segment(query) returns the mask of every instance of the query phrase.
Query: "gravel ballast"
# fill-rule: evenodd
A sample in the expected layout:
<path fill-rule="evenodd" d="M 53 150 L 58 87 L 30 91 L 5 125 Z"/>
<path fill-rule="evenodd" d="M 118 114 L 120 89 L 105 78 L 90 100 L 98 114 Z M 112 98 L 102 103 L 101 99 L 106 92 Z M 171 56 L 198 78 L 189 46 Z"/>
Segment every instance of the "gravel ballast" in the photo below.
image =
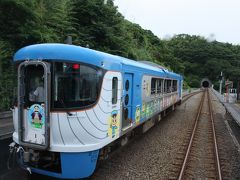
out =
<path fill-rule="evenodd" d="M 177 108 L 166 117 L 160 121 L 160 123 L 138 138 L 123 148 L 99 167 L 91 179 L 161 179 L 176 179 L 179 172 L 180 165 L 184 156 L 185 150 L 188 143 L 199 103 L 202 94 L 201 93 L 194 96 Z M 213 94 L 211 94 L 211 98 L 212 98 L 216 132 L 219 149 L 219 153 L 223 179 L 240 179 L 240 156 L 238 149 L 235 145 L 227 127 L 226 122 L 229 118 L 226 113 L 225 109 Z"/>

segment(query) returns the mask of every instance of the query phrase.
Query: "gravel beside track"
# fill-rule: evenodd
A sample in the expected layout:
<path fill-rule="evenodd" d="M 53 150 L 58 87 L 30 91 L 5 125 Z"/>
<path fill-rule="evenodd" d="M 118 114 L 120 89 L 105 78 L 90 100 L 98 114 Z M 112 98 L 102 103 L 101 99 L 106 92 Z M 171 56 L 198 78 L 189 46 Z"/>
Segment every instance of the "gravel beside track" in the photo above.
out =
<path fill-rule="evenodd" d="M 222 173 L 222 178 L 225 179 L 240 179 L 240 152 L 238 148 L 234 142 L 235 137 L 238 139 L 240 135 L 240 128 L 237 124 L 226 111 L 224 107 L 218 100 L 216 96 L 212 93 L 212 97 L 213 107 L 215 122 L 216 134 L 218 145 L 220 162 Z"/>
<path fill-rule="evenodd" d="M 195 116 L 202 94 L 202 93 L 195 95 L 178 107 L 166 117 L 161 120 L 160 123 L 151 129 L 146 133 L 136 138 L 132 142 L 120 149 L 104 162 L 99 167 L 90 179 L 94 180 L 131 179 L 158 179 L 177 179 L 180 167 L 178 166 L 182 164 L 183 157 L 190 138 Z M 232 136 L 236 136 L 235 141 L 240 142 L 240 128 L 225 111 L 225 109 L 215 96 L 211 94 L 213 105 L 216 133 L 223 179 L 240 179 L 240 147 L 236 146 L 236 142 L 234 143 Z M 0 179 L 29 179 L 26 173 L 18 168 L 11 170 Z M 55 179 L 44 176 L 34 176 L 30 179 Z M 231 126 L 232 130 L 227 129 Z"/>
<path fill-rule="evenodd" d="M 189 141 L 194 120 L 202 93 L 192 96 L 188 101 L 185 102 L 161 121 L 157 126 L 153 127 L 150 131 L 136 139 L 131 143 L 124 147 L 107 161 L 99 167 L 91 179 L 168 179 L 177 179 L 179 173 L 180 165 L 182 164 L 185 151 Z M 234 143 L 232 138 L 226 125 L 227 117 L 229 123 L 229 116 L 222 105 L 211 92 L 211 97 L 213 106 L 215 125 L 220 161 L 222 172 L 222 179 L 240 179 L 240 154 L 237 147 Z M 238 133 L 240 136 L 240 128 L 238 128 Z"/>
<path fill-rule="evenodd" d="M 201 93 L 194 96 L 180 106 L 176 108 L 176 110 L 160 121 L 158 125 L 154 127 L 145 134 L 135 140 L 130 144 L 123 148 L 106 162 L 100 166 L 91 179 L 170 179 L 176 179 L 172 170 L 174 169 L 179 156 L 183 156 L 179 152 L 181 153 L 186 145 L 187 144 L 186 137 L 190 136 L 190 132 L 189 129 L 191 129 L 193 125 L 194 119 L 191 115 L 196 114 L 198 106 L 196 102 L 200 101 Z"/>

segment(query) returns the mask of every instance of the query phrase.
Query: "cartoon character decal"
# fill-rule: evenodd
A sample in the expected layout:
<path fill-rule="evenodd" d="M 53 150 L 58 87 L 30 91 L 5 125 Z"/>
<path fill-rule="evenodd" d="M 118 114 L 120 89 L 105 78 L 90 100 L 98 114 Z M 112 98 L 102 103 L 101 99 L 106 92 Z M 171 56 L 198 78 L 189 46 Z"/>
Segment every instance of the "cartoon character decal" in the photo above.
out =
<path fill-rule="evenodd" d="M 145 118 L 146 112 L 146 104 L 144 103 L 142 103 L 142 106 L 141 117 Z"/>
<path fill-rule="evenodd" d="M 35 104 L 31 106 L 29 112 L 29 119 L 32 126 L 34 128 L 42 129 L 42 128 L 44 124 L 45 117 L 44 115 L 44 111 L 43 107 L 37 104 Z"/>
<path fill-rule="evenodd" d="M 140 121 L 141 111 L 140 110 L 140 106 L 139 104 L 136 108 L 135 115 L 135 119 L 137 125 Z"/>
<path fill-rule="evenodd" d="M 119 133 L 119 115 L 117 110 L 113 110 L 115 111 L 112 111 L 111 116 L 109 119 L 109 122 L 108 135 L 109 136 L 113 138 L 118 137 Z"/>
<path fill-rule="evenodd" d="M 34 104 L 28 109 L 27 116 L 28 124 L 26 129 L 25 140 L 27 142 L 29 142 L 37 144 L 41 144 L 41 145 L 45 144 L 45 117 L 44 108 L 44 104 L 40 105 L 38 104 Z"/>
<path fill-rule="evenodd" d="M 146 110 L 146 117 L 148 118 L 150 115 L 150 103 L 147 103 Z"/>
<path fill-rule="evenodd" d="M 157 105 L 158 101 L 159 100 L 155 99 L 153 105 L 153 113 L 157 112 L 158 108 L 157 110 L 158 107 L 158 103 Z"/>

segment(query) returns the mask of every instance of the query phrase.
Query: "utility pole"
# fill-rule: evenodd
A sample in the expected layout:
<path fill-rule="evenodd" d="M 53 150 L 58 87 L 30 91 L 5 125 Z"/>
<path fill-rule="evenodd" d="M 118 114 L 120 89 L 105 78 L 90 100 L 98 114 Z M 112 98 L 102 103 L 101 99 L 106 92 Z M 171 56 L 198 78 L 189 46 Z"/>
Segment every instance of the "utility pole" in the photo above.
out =
<path fill-rule="evenodd" d="M 227 104 L 229 101 L 229 91 L 228 93 L 229 89 L 228 88 L 229 84 L 229 80 L 227 79 L 225 84 L 226 86 L 226 100 Z"/>
<path fill-rule="evenodd" d="M 223 78 L 223 74 L 221 70 L 220 79 L 220 84 L 219 89 L 219 93 L 222 94 L 222 88 Z"/>

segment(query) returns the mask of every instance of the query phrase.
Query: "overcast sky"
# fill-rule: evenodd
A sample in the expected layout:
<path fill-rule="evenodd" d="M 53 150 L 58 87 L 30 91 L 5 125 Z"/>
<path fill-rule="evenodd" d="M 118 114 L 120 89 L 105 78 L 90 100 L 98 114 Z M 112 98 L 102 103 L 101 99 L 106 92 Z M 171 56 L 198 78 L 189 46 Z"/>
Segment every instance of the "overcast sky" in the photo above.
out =
<path fill-rule="evenodd" d="M 203 36 L 207 38 L 210 37 L 215 39 L 221 42 L 227 42 L 235 44 L 240 44 L 240 0 L 114 0 L 116 7 L 117 5 L 119 10 L 126 18 L 132 22 L 139 24 L 142 28 L 150 30 L 156 35 L 161 38 L 164 38 L 178 34 L 184 33 L 194 35 L 199 35 Z"/>

